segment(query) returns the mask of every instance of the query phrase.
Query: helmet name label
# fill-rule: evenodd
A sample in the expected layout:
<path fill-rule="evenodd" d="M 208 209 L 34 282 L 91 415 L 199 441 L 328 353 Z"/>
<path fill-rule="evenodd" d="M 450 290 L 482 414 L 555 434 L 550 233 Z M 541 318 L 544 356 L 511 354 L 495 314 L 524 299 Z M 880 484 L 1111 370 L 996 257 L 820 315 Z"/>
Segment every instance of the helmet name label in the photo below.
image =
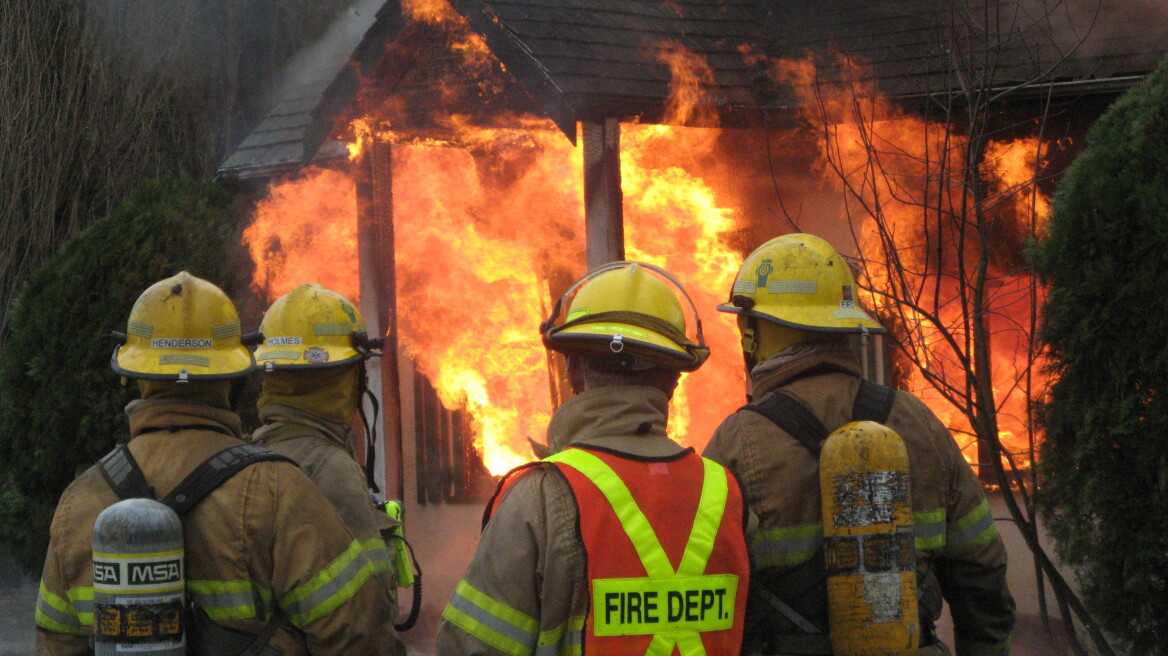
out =
<path fill-rule="evenodd" d="M 195 338 L 153 338 L 151 341 L 151 347 L 155 349 L 213 349 L 213 340 L 209 339 Z"/>
<path fill-rule="evenodd" d="M 597 579 L 593 581 L 593 609 L 595 634 L 599 636 L 646 635 L 675 631 L 689 631 L 704 632 L 725 630 L 733 627 L 738 576 L 726 574 L 722 575 L 686 576 L 663 578 L 649 578 Z"/>
<path fill-rule="evenodd" d="M 298 346 L 302 344 L 302 338 L 299 336 L 285 336 L 283 337 L 270 337 L 266 339 L 266 346 Z"/>

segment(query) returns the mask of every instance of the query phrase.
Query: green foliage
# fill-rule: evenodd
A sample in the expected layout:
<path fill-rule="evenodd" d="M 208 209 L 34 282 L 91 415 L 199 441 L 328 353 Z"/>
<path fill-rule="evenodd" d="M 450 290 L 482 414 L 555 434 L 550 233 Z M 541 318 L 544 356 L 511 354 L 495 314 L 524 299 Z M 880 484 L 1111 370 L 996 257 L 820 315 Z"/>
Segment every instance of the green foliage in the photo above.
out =
<path fill-rule="evenodd" d="M 1039 500 L 1063 559 L 1077 569 L 1086 601 L 1105 628 L 1130 645 L 1132 654 L 1168 654 L 1168 329 L 1168 131 L 1168 60 L 1152 76 L 1118 100 L 1090 130 L 1087 150 L 1078 158 L 1059 187 L 1049 231 L 1036 250 L 1035 265 L 1049 289 L 1040 336 L 1048 346 L 1057 380 L 1040 415 L 1046 434 L 1041 456 L 1043 483 Z"/>
<path fill-rule="evenodd" d="M 112 330 L 124 331 L 126 318 L 137 296 L 152 283 L 183 270 L 217 283 L 231 294 L 233 273 L 246 258 L 241 252 L 239 234 L 247 208 L 240 193 L 223 185 L 171 180 L 143 184 L 123 205 L 70 240 L 33 275 L 11 309 L 9 338 L 0 356 L 0 534 L 24 566 L 39 572 L 48 539 L 48 528 L 57 499 L 79 470 L 93 463 L 129 433 L 123 407 L 137 392 L 122 387 L 109 365 L 114 344 L 105 336 Z"/>

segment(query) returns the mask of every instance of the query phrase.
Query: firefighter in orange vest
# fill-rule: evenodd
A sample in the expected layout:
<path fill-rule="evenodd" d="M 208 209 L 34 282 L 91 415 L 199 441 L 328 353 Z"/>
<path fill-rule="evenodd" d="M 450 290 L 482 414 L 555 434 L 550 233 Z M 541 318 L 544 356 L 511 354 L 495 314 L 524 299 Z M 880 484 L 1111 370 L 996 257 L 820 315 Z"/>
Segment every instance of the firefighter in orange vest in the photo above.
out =
<path fill-rule="evenodd" d="M 994 656 L 1008 654 L 1015 606 L 1006 584 L 1006 553 L 980 484 L 949 432 L 931 411 L 913 395 L 862 380 L 862 369 L 847 340 L 849 334 L 866 335 L 885 331 L 858 306 L 855 281 L 848 265 L 828 242 L 809 234 L 788 234 L 765 243 L 746 258 L 734 282 L 729 302 L 718 310 L 736 314 L 748 371 L 751 403 L 723 420 L 703 454 L 741 474 L 749 503 L 760 524 L 750 538 L 754 570 L 744 653 L 783 654 L 900 654 L 941 655 L 949 653 L 932 630 L 944 597 L 952 610 L 957 655 Z M 822 503 L 820 447 L 828 432 L 864 419 L 891 428 L 903 441 L 909 467 L 904 489 L 912 504 L 903 542 L 887 541 L 881 546 L 825 537 L 825 526 L 836 529 L 830 507 L 849 500 L 829 489 Z M 866 622 L 904 619 L 902 611 L 888 597 L 901 595 L 898 583 L 849 599 L 830 595 L 828 578 L 848 574 L 873 582 L 896 568 L 889 554 L 902 558 L 908 573 L 915 575 L 917 613 L 912 613 L 914 640 L 897 645 L 859 644 L 828 624 L 828 616 L 850 617 Z M 839 548 L 855 549 L 859 543 L 861 558 L 840 558 Z"/>
<path fill-rule="evenodd" d="M 124 498 L 154 497 L 181 511 L 185 562 L 177 571 L 185 575 L 185 594 L 191 605 L 182 612 L 188 654 L 371 654 L 393 654 L 390 599 L 371 580 L 378 571 L 323 495 L 296 466 L 271 453 L 243 442 L 240 420 L 232 408 L 232 385 L 255 369 L 253 357 L 242 341 L 236 307 L 217 286 L 183 271 L 144 290 L 131 311 L 126 332 L 110 363 L 117 374 L 137 381 L 143 397 L 127 406 L 131 439 L 80 475 L 62 494 L 54 516 L 35 612 L 39 654 L 67 656 L 93 653 L 95 639 L 120 653 L 158 632 L 183 634 L 181 623 L 156 621 L 153 606 L 104 606 L 95 594 L 115 594 L 138 583 L 147 594 L 154 581 L 121 574 L 94 579 L 94 525 L 100 513 Z M 177 489 L 190 491 L 196 499 L 187 507 Z M 233 471 L 226 480 L 215 475 L 219 471 Z"/>
<path fill-rule="evenodd" d="M 445 656 L 459 654 L 564 655 L 586 653 L 640 656 L 648 654 L 737 654 L 741 643 L 749 569 L 744 533 L 745 513 L 738 481 L 726 468 L 704 459 L 666 437 L 668 404 L 681 372 L 697 370 L 708 355 L 694 311 L 695 338 L 687 337 L 685 312 L 673 288 L 688 302 L 679 284 L 663 270 L 643 263 L 617 262 L 592 271 L 570 288 L 541 327 L 546 347 L 565 353 L 575 395 L 556 411 L 548 427 L 549 458 L 518 468 L 505 476 L 489 506 L 477 552 L 442 616 L 437 651 Z M 569 309 L 561 324 L 559 314 L 566 301 Z"/>

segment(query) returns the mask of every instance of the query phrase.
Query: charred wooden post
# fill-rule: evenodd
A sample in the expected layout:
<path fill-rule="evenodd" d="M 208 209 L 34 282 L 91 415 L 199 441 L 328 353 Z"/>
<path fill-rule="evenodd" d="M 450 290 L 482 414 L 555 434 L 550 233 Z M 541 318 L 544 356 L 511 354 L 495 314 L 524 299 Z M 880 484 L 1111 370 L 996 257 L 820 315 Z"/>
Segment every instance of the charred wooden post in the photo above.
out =
<path fill-rule="evenodd" d="M 615 119 L 606 119 L 601 122 L 583 122 L 585 215 L 587 251 L 587 267 L 591 270 L 606 263 L 624 259 L 623 213 L 623 198 L 620 173 L 620 133 L 619 122 Z"/>
<path fill-rule="evenodd" d="M 385 336 L 385 344 L 382 355 L 370 376 L 370 388 L 380 399 L 382 437 L 376 451 L 376 471 L 384 479 L 377 483 L 387 498 L 402 498 L 404 494 L 402 464 L 400 400 L 397 347 L 395 259 L 394 252 L 392 179 L 392 148 L 390 144 L 374 140 L 363 152 L 357 163 L 355 173 L 358 203 L 358 251 L 361 288 L 361 305 L 371 336 Z"/>

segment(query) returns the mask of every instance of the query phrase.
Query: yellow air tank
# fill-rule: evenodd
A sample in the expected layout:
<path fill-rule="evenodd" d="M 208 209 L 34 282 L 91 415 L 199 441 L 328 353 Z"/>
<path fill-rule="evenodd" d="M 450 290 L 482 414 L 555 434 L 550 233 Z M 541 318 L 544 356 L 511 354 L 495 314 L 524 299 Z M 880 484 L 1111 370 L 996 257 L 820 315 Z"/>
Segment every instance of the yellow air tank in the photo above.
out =
<path fill-rule="evenodd" d="M 917 653 L 920 631 L 917 602 L 914 545 L 908 456 L 902 439 L 890 428 L 871 421 L 850 422 L 832 433 L 825 441 L 820 458 L 820 474 L 831 643 L 835 656 L 911 656 Z"/>

